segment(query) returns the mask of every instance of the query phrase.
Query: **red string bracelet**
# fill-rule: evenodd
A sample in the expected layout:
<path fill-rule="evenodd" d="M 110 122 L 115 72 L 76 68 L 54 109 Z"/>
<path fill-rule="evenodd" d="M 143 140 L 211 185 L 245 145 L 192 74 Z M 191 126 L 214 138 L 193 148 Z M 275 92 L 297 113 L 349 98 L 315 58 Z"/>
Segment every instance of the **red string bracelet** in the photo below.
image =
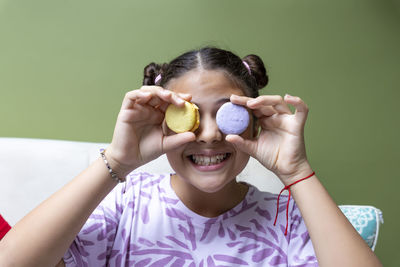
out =
<path fill-rule="evenodd" d="M 316 173 L 314 171 L 313 173 L 306 177 L 298 180 L 284 187 L 280 192 L 277 199 L 277 208 L 276 215 L 274 223 L 274 227 L 276 225 L 279 209 L 279 200 L 281 195 L 283 191 L 288 190 L 289 194 L 288 193 L 288 198 L 286 206 L 286 223 L 285 236 L 287 235 L 288 225 L 288 215 L 289 203 L 291 195 L 291 192 L 290 187 L 297 183 L 298 183 L 311 177 Z"/>

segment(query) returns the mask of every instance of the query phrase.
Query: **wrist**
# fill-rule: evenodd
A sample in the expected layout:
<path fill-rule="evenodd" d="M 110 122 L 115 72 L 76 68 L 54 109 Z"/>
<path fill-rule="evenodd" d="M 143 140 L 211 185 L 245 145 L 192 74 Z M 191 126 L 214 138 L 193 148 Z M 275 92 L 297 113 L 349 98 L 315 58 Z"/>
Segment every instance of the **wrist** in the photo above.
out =
<path fill-rule="evenodd" d="M 274 225 L 275 226 L 277 221 L 279 210 L 279 200 L 281 195 L 283 191 L 288 190 L 288 197 L 286 207 L 286 220 L 285 237 L 287 234 L 289 222 L 288 219 L 288 215 L 289 203 L 291 195 L 291 187 L 308 179 L 313 177 L 316 173 L 313 171 L 308 163 L 305 163 L 298 167 L 297 169 L 296 167 L 296 171 L 291 173 L 291 174 L 286 177 L 279 177 L 283 182 L 285 186 L 281 191 L 278 196 L 277 201 L 277 207 Z M 308 173 L 307 175 L 305 174 Z"/>
<path fill-rule="evenodd" d="M 108 164 L 107 168 L 109 167 L 111 168 L 113 173 L 119 178 L 117 179 L 121 181 L 123 180 L 124 181 L 126 176 L 131 172 L 131 168 L 129 168 L 120 163 L 109 149 L 105 149 L 107 150 L 104 150 L 104 155 L 108 163 L 106 164 Z"/>
<path fill-rule="evenodd" d="M 283 174 L 279 174 L 278 176 L 284 185 L 286 186 L 298 180 L 308 176 L 313 173 L 313 170 L 307 160 L 301 164 L 298 165 L 292 172 Z"/>

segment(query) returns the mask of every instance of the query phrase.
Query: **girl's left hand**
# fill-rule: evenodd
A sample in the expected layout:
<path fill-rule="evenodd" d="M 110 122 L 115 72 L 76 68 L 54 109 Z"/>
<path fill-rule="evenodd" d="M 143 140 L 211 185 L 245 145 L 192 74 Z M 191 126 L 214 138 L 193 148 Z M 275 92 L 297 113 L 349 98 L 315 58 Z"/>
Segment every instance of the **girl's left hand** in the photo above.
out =
<path fill-rule="evenodd" d="M 304 139 L 304 127 L 307 117 L 308 111 L 308 107 L 300 98 L 287 95 L 283 98 L 281 96 L 263 95 L 256 98 L 252 98 L 243 96 L 232 95 L 230 100 L 233 103 L 244 106 L 253 111 L 253 114 L 258 118 L 257 122 L 261 129 L 259 136 L 253 139 L 244 139 L 238 135 L 227 135 L 226 140 L 232 143 L 239 149 L 247 153 L 251 156 L 255 158 L 268 169 L 274 172 L 286 186 L 296 180 L 307 176 L 313 172 L 308 162 L 306 155 Z M 295 113 L 292 113 L 288 106 L 288 103 L 296 108 Z"/>

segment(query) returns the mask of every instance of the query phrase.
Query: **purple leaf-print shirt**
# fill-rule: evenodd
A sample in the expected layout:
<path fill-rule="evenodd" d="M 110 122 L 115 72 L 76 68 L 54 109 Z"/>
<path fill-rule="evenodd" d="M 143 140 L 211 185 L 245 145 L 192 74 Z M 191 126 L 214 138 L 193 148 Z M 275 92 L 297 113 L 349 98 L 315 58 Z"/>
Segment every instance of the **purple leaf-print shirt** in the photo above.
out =
<path fill-rule="evenodd" d="M 276 208 L 276 195 L 266 192 L 261 192 L 251 185 L 245 199 L 231 210 L 215 218 L 203 217 L 190 210 L 179 200 L 170 184 L 170 174 L 161 175 L 142 172 L 134 173 L 129 174 L 126 182 L 120 184 L 106 197 L 89 218 L 64 256 L 65 266 L 172 266 L 205 267 L 222 266 L 318 266 L 310 238 L 300 213 L 294 202 L 290 200 L 289 211 L 289 227 L 287 236 L 284 235 L 286 223 L 286 199 L 283 195 L 276 226 L 273 225 Z"/>

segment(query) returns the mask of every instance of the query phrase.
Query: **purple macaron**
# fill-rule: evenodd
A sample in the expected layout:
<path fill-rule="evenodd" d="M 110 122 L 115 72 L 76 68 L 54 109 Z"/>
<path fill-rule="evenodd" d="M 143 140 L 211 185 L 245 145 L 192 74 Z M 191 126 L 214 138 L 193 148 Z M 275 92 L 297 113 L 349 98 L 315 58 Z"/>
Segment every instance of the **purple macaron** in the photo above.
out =
<path fill-rule="evenodd" d="M 216 117 L 216 122 L 220 130 L 225 134 L 236 134 L 238 135 L 244 132 L 247 128 L 249 124 L 249 114 L 246 108 L 242 106 L 234 104 L 229 101 L 221 106 L 217 112 Z"/>

